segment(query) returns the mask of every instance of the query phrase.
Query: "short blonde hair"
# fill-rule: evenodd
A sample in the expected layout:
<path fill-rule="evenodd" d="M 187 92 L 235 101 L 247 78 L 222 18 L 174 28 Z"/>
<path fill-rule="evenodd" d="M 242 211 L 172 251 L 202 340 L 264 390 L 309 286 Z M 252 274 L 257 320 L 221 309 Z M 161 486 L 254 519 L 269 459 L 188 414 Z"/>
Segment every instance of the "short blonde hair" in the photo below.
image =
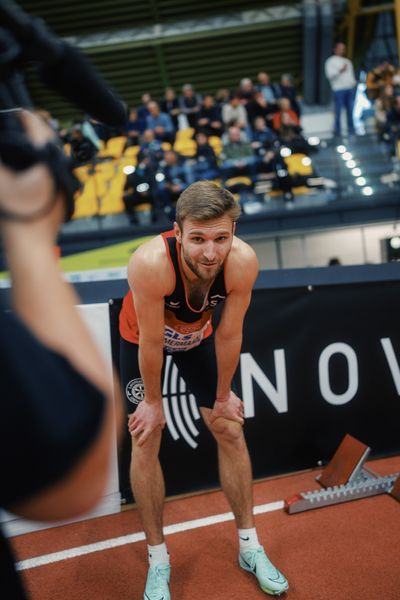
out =
<path fill-rule="evenodd" d="M 231 218 L 232 222 L 236 222 L 241 212 L 239 204 L 235 200 L 232 194 L 227 190 L 210 181 L 202 180 L 192 184 L 181 193 L 176 205 L 176 220 L 180 228 L 187 217 L 195 221 L 206 221 L 218 218 L 222 216 L 227 215 Z"/>

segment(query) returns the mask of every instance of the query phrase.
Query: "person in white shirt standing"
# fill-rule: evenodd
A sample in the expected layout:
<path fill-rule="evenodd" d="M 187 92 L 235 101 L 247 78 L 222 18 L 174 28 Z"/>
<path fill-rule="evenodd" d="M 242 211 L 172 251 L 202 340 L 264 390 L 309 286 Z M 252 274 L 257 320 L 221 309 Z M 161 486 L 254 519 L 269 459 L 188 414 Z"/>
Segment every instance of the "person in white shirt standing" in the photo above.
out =
<path fill-rule="evenodd" d="M 343 108 L 346 108 L 348 133 L 354 135 L 353 111 L 356 87 L 357 82 L 354 73 L 353 63 L 345 57 L 346 47 L 344 43 L 338 42 L 334 49 L 334 54 L 327 59 L 325 63 L 325 74 L 330 83 L 333 92 L 335 108 L 335 118 L 334 131 L 335 135 L 341 135 L 341 113 Z"/>

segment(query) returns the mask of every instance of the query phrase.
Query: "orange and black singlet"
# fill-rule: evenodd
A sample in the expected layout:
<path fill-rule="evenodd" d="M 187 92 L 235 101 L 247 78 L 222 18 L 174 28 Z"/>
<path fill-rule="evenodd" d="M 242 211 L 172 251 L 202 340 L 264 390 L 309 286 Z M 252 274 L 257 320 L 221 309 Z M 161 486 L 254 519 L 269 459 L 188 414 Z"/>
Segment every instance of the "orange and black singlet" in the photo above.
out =
<path fill-rule="evenodd" d="M 190 306 L 188 298 L 187 287 L 185 286 L 180 257 L 180 245 L 177 241 L 173 230 L 161 234 L 165 244 L 166 252 L 175 275 L 175 285 L 172 293 L 164 297 L 165 315 L 164 346 L 167 352 L 186 351 L 199 345 L 203 339 L 211 335 L 212 331 L 211 317 L 216 306 L 226 298 L 226 291 L 224 277 L 224 268 L 220 271 L 205 297 L 203 305 L 200 310 L 196 310 Z M 131 290 L 124 297 L 119 319 L 119 326 L 121 337 L 127 341 L 139 344 L 139 329 Z"/>

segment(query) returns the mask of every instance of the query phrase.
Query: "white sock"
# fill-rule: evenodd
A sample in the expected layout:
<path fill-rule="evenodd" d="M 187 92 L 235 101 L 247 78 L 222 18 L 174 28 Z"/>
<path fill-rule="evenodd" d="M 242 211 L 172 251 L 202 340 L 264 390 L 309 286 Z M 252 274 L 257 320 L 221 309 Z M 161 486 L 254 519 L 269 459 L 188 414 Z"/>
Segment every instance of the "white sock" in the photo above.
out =
<path fill-rule="evenodd" d="M 165 542 L 158 545 L 153 546 L 149 545 L 147 546 L 148 550 L 148 558 L 150 567 L 162 564 L 165 565 L 169 565 L 170 563 L 169 554 Z"/>
<path fill-rule="evenodd" d="M 249 529 L 238 529 L 240 549 L 241 552 L 249 550 L 258 548 L 260 546 L 256 530 L 254 527 Z"/>

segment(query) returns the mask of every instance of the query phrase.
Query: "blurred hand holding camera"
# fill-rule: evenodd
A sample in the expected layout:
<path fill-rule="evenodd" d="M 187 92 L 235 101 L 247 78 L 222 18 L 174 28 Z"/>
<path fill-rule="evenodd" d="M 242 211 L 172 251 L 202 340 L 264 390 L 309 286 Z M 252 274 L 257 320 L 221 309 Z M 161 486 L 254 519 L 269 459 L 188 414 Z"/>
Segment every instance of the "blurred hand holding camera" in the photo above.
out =
<path fill-rule="evenodd" d="M 6 247 L 11 239 L 16 243 L 21 235 L 21 243 L 43 245 L 48 247 L 54 245 L 59 225 L 65 217 L 65 205 L 63 194 L 56 189 L 52 174 L 46 164 L 38 163 L 25 170 L 16 171 L 6 166 L 0 162 L 0 210 L 9 216 L 0 220 L 0 227 Z M 48 126 L 36 115 L 27 111 L 21 111 L 17 114 L 20 122 L 33 146 L 39 149 L 43 147 L 54 138 L 54 134 Z M 31 251 L 35 248 L 30 246 Z"/>

